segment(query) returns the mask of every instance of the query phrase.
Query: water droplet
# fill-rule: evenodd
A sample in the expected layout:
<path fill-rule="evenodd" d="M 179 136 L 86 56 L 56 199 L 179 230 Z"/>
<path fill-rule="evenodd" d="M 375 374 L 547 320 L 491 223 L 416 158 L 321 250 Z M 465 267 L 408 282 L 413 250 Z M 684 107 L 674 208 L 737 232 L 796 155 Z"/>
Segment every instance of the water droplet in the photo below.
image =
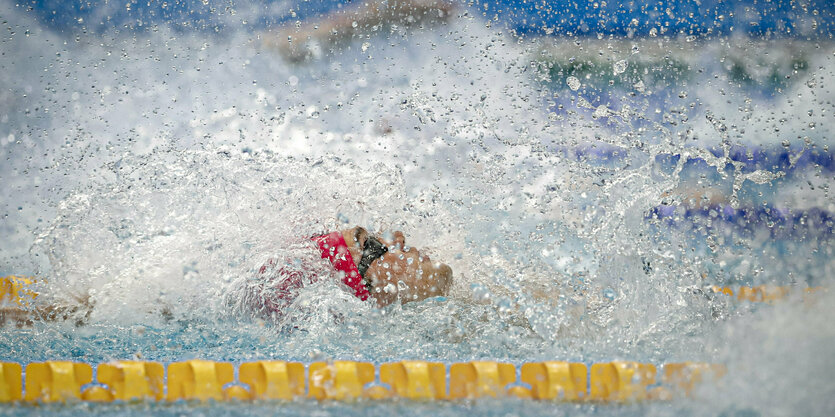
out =
<path fill-rule="evenodd" d="M 472 290 L 473 298 L 475 301 L 479 301 L 483 302 L 485 301 L 489 301 L 491 297 L 491 293 L 487 287 L 481 284 L 472 284 L 471 288 Z"/>
<path fill-rule="evenodd" d="M 580 80 L 577 78 L 573 76 L 569 76 L 566 80 L 567 85 L 568 85 L 571 90 L 576 91 L 580 88 L 581 84 Z"/>
<path fill-rule="evenodd" d="M 592 117 L 596 119 L 601 117 L 605 117 L 612 113 L 610 109 L 609 109 L 604 105 L 599 105 L 595 110 L 592 116 Z"/>
<path fill-rule="evenodd" d="M 508 314 L 513 312 L 513 305 L 510 300 L 506 298 L 503 298 L 497 303 L 498 311 L 503 314 Z"/>
<path fill-rule="evenodd" d="M 618 61 L 614 64 L 613 69 L 614 75 L 617 75 L 622 73 L 625 72 L 628 66 L 628 62 L 625 60 L 621 60 L 619 61 Z"/>

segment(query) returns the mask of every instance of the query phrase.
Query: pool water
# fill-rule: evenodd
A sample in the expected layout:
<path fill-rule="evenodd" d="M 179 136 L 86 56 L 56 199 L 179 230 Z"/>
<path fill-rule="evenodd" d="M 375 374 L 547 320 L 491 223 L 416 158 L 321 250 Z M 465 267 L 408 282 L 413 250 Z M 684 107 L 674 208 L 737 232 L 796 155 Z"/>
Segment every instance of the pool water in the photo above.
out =
<path fill-rule="evenodd" d="M 784 31 L 728 30 L 721 18 L 714 32 L 700 29 L 678 35 L 645 29 L 639 15 L 631 33 L 610 10 L 585 17 L 614 27 L 556 27 L 534 32 L 517 17 L 528 5 L 455 5 L 449 17 L 422 25 L 387 23 L 321 50 L 313 47 L 305 60 L 290 59 L 276 43 L 336 5 L 293 18 L 282 3 L 244 3 L 210 12 L 184 1 L 187 18 L 135 4 L 139 12 L 104 7 L 68 20 L 47 17 L 51 2 L 34 2 L 31 8 L 0 2 L 0 157 L 0 274 L 38 275 L 41 300 L 62 304 L 86 297 L 96 306 L 79 327 L 73 320 L 1 328 L 0 360 L 24 363 L 57 359 L 92 363 L 128 358 L 169 362 L 198 358 L 222 361 L 351 359 L 380 363 L 411 358 L 451 363 L 482 359 L 520 363 L 545 360 L 674 362 L 699 361 L 725 364 L 729 374 L 694 400 L 624 405 L 549 404 L 513 399 L 431 404 L 402 401 L 343 403 L 172 404 L 0 406 L 0 414 L 226 414 L 611 415 L 833 415 L 833 295 L 830 290 L 804 303 L 802 288 L 832 286 L 834 201 L 831 196 L 835 61 L 831 7 L 812 2 L 808 11 L 785 16 L 782 2 L 761 16 Z M 278 321 L 256 319 L 234 308 L 236 282 L 251 276 L 268 258 L 293 257 L 298 238 L 358 224 L 373 230 L 404 230 L 409 242 L 452 266 L 456 281 L 449 297 L 377 309 L 326 280 L 305 288 L 287 314 Z M 773 304 L 739 302 L 705 291 L 710 286 L 777 285 L 797 288 L 787 300 Z M 539 13 L 545 24 L 563 15 L 555 11 Z M 222 22 L 196 27 L 190 19 Z"/>

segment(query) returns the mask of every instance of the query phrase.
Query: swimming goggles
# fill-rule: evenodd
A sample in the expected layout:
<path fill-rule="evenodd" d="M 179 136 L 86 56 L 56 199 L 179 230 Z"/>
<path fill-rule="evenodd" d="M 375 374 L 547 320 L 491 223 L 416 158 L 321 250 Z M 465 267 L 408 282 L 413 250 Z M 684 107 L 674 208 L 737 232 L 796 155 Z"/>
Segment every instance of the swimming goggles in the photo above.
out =
<path fill-rule="evenodd" d="M 362 253 L 361 258 L 358 264 L 358 271 L 363 280 L 365 285 L 370 291 L 372 287 L 372 283 L 370 279 L 365 279 L 365 274 L 367 270 L 374 261 L 388 252 L 388 248 L 374 236 L 370 236 L 363 228 L 359 227 L 355 233 L 355 239 L 359 245 Z M 364 242 L 360 245 L 360 237 L 364 232 L 367 236 Z"/>

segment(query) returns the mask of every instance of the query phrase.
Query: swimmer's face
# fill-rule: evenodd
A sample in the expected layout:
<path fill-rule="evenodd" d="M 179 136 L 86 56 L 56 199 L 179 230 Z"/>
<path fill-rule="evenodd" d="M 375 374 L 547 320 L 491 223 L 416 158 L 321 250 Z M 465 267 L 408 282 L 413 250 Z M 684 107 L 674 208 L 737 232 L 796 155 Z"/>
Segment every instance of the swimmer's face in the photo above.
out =
<path fill-rule="evenodd" d="M 413 247 L 406 246 L 403 232 L 397 231 L 390 236 L 390 240 L 379 238 L 381 242 L 388 247 L 388 251 L 370 264 L 365 274 L 366 279 L 370 279 L 372 283 L 371 293 L 380 307 L 388 305 L 398 300 L 404 303 L 412 301 L 420 301 L 431 297 L 447 295 L 452 283 L 452 270 L 448 265 L 432 260 L 429 256 Z M 357 246 L 361 245 L 364 241 L 365 236 L 360 229 Z M 357 236 L 356 229 L 350 229 L 356 232 L 351 236 Z M 360 259 L 354 255 L 355 260 Z"/>

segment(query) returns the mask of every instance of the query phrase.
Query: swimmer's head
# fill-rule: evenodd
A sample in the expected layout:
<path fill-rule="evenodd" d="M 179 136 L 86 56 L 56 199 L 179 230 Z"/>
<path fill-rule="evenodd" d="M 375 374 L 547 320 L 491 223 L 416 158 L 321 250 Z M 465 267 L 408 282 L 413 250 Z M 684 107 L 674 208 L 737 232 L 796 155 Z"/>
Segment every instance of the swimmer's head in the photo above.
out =
<path fill-rule="evenodd" d="M 392 234 L 391 240 L 376 238 L 388 249 L 370 262 L 364 272 L 365 279 L 370 283 L 370 292 L 380 307 L 388 305 L 398 300 L 404 303 L 412 301 L 420 301 L 428 298 L 447 295 L 452 284 L 452 270 L 448 265 L 432 260 L 429 256 L 415 248 L 406 246 L 403 232 L 397 231 Z M 357 227 L 343 231 L 343 235 L 355 262 L 359 264 L 362 258 L 363 248 L 374 245 L 369 239 L 371 237 L 363 228 Z"/>

